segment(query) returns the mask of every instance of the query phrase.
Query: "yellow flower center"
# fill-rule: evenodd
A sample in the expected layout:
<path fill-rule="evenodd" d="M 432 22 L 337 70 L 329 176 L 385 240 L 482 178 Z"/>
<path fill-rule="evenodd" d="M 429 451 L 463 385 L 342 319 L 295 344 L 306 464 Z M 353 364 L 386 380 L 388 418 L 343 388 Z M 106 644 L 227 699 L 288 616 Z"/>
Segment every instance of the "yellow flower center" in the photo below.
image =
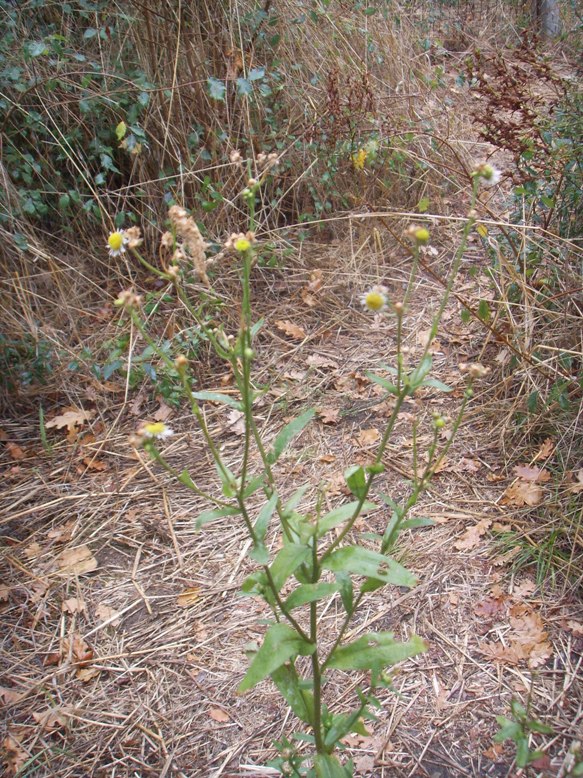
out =
<path fill-rule="evenodd" d="M 110 234 L 108 238 L 108 244 L 111 249 L 115 251 L 119 251 L 123 246 L 124 241 L 124 237 L 122 233 L 117 231 Z"/>
<path fill-rule="evenodd" d="M 236 250 L 240 252 L 244 252 L 250 249 L 251 245 L 250 241 L 245 238 L 240 238 L 236 240 L 234 245 Z"/>
<path fill-rule="evenodd" d="M 429 242 L 430 236 L 429 231 L 425 228 L 419 228 L 415 233 L 415 238 L 417 243 L 421 245 L 425 245 Z"/>
<path fill-rule="evenodd" d="M 148 435 L 153 436 L 158 436 L 164 433 L 167 428 L 165 424 L 161 422 L 155 422 L 144 425 L 144 430 Z"/>
<path fill-rule="evenodd" d="M 379 292 L 371 291 L 366 294 L 365 299 L 365 305 L 369 310 L 374 311 L 378 311 L 382 309 L 385 304 L 385 299 L 383 295 Z"/>

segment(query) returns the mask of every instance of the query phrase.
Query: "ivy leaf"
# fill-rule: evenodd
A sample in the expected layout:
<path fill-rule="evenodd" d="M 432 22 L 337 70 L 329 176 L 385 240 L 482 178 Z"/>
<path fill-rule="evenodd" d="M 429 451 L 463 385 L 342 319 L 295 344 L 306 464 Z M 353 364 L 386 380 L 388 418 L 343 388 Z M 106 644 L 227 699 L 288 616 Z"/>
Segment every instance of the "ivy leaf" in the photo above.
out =
<path fill-rule="evenodd" d="M 225 82 L 219 79 L 213 77 L 207 78 L 207 83 L 209 95 L 212 99 L 224 102 L 225 98 L 226 90 L 226 86 Z"/>
<path fill-rule="evenodd" d="M 253 93 L 253 89 L 252 85 L 249 80 L 245 78 L 240 77 L 236 79 L 237 91 L 238 96 L 247 96 Z"/>
<path fill-rule="evenodd" d="M 279 623 L 272 625 L 268 630 L 263 641 L 238 689 L 239 694 L 247 691 L 263 680 L 289 660 L 298 655 L 306 656 L 312 654 L 315 650 L 315 646 L 303 640 L 294 629 L 285 624 Z"/>
<path fill-rule="evenodd" d="M 265 68 L 252 68 L 248 73 L 247 77 L 249 81 L 253 82 L 264 78 L 265 74 Z"/>
<path fill-rule="evenodd" d="M 403 660 L 416 655 L 425 651 L 427 647 L 424 641 L 417 636 L 413 636 L 408 642 L 394 641 L 394 634 L 390 632 L 382 632 L 380 633 L 370 633 L 346 645 L 338 647 L 333 653 L 327 667 L 345 670 L 379 670 L 383 667 L 391 666 Z"/>

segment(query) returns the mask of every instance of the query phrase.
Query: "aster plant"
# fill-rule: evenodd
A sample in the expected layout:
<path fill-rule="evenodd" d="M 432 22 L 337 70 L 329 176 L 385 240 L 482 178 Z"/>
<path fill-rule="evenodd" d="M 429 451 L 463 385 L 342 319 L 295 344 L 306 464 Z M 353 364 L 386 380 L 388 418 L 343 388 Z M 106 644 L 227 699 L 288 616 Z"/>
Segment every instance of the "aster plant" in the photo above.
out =
<path fill-rule="evenodd" d="M 136 230 L 112 232 L 107 242 L 111 254 L 132 251 L 142 264 L 169 283 L 202 335 L 211 343 L 217 355 L 229 364 L 239 396 L 196 390 L 187 359 L 179 354 L 173 361 L 150 337 L 139 297 L 131 289 L 122 293 L 117 302 L 161 360 L 178 372 L 186 398 L 213 459 L 221 487 L 220 495 L 210 494 L 196 484 L 187 469 L 177 472 L 164 456 L 163 445 L 172 432 L 163 422 L 146 424 L 132 437 L 132 445 L 142 447 L 160 466 L 210 505 L 196 519 L 199 528 L 210 522 L 243 522 L 251 542 L 248 554 L 256 568 L 242 583 L 242 594 L 263 599 L 271 613 L 262 644 L 249 649 L 250 664 L 237 689 L 243 694 L 270 678 L 301 725 L 276 744 L 277 756 L 270 764 L 283 775 L 313 778 L 346 778 L 353 775 L 353 762 L 341 759 L 341 740 L 351 733 L 367 734 L 366 721 L 375 719 L 379 689 L 391 687 L 390 667 L 426 650 L 422 638 L 413 634 L 401 641 L 390 631 L 368 632 L 354 639 L 349 637 L 350 628 L 368 595 L 386 586 L 413 588 L 418 579 L 394 558 L 400 533 L 433 523 L 409 515 L 449 450 L 473 392 L 472 385 L 486 370 L 478 365 L 463 366 L 467 387 L 445 443 L 439 434 L 448 421 L 439 414 L 433 414 L 431 439 L 422 458 L 414 428 L 414 471 L 407 496 L 399 501 L 375 488 L 384 468 L 384 456 L 402 404 L 424 386 L 447 393 L 451 389 L 430 375 L 432 368 L 431 344 L 436 336 L 476 215 L 474 208 L 480 183 L 491 183 L 496 174 L 490 166 L 479 166 L 473 174 L 472 203 L 422 357 L 409 365 L 402 341 L 410 298 L 417 272 L 419 252 L 427 249 L 431 235 L 425 226 L 413 225 L 408 232 L 413 260 L 409 283 L 402 300 L 390 302 L 387 289 L 379 284 L 359 297 L 366 312 L 391 319 L 396 339 L 395 364 L 384 367 L 383 374 L 366 373 L 392 400 L 392 411 L 370 463 L 350 466 L 343 475 L 351 498 L 326 511 L 320 494 L 313 505 L 303 506 L 308 484 L 284 495 L 276 464 L 287 447 L 310 423 L 316 412 L 310 408 L 284 426 L 268 446 L 254 419 L 253 405 L 257 395 L 251 375 L 258 356 L 255 339 L 262 323 L 253 319 L 251 278 L 256 256 L 255 207 L 260 187 L 278 164 L 275 154 L 256 159 L 258 174 L 250 178 L 241 196 L 249 211 L 248 230 L 231 236 L 224 247 L 239 260 L 242 295 L 241 325 L 236 336 L 227 334 L 221 326 L 210 327 L 201 320 L 190 291 L 193 280 L 210 287 L 208 248 L 193 217 L 183 207 L 173 206 L 169 213 L 170 230 L 162 236 L 161 252 L 169 259 L 163 271 L 148 262 L 138 250 L 141 239 Z M 206 424 L 203 405 L 206 400 L 231 406 L 243 413 L 244 429 L 241 456 L 236 471 L 231 470 Z M 327 686 L 333 674 L 350 672 L 358 676 L 351 709 L 339 710 L 327 697 Z M 353 532 L 360 516 L 382 508 L 389 518 L 381 534 L 367 536 L 365 546 Z M 342 614 L 335 635 L 320 619 L 332 599 L 338 601 Z M 232 153 L 231 164 L 242 166 L 241 154 Z M 260 473 L 251 469 L 251 461 L 261 461 Z"/>

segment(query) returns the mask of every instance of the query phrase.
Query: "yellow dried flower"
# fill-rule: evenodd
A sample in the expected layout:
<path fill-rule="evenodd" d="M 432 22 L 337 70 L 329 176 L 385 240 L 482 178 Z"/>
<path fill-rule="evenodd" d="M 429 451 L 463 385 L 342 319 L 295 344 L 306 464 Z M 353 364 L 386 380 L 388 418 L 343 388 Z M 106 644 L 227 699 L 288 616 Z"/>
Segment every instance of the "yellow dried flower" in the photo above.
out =
<path fill-rule="evenodd" d="M 367 150 L 365 148 L 361 148 L 356 153 L 352 155 L 352 161 L 355 168 L 360 170 L 364 169 L 364 168 L 368 154 Z"/>

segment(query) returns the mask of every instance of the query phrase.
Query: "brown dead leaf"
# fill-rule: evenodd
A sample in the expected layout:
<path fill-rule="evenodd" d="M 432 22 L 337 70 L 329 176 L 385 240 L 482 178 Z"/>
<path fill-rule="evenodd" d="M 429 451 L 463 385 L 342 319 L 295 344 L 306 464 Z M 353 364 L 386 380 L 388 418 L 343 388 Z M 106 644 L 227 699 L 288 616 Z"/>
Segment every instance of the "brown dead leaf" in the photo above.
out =
<path fill-rule="evenodd" d="M 583 467 L 576 474 L 576 481 L 568 486 L 568 491 L 572 493 L 577 494 L 583 491 Z"/>
<path fill-rule="evenodd" d="M 458 550 L 462 551 L 471 550 L 479 545 L 483 536 L 491 525 L 492 521 L 488 519 L 482 519 L 475 525 L 466 529 L 463 535 L 454 543 L 454 547 Z"/>
<path fill-rule="evenodd" d="M 23 748 L 21 743 L 15 734 L 9 733 L 2 742 L 4 753 L 3 760 L 7 770 L 6 776 L 13 776 L 17 775 L 28 761 L 30 756 Z"/>
<path fill-rule="evenodd" d="M 542 459 L 548 459 L 553 453 L 555 449 L 555 444 L 551 438 L 547 438 L 543 443 L 534 458 L 535 461 L 538 461 Z"/>
<path fill-rule="evenodd" d="M 9 455 L 12 460 L 20 461 L 26 458 L 27 454 L 25 450 L 20 446 L 16 443 L 8 442 L 6 445 L 6 449 Z"/>
<path fill-rule="evenodd" d="M 41 729 L 49 731 L 66 727 L 73 709 L 69 707 L 56 707 L 54 708 L 49 708 L 46 710 L 39 713 L 33 711 L 32 715 L 36 722 L 40 725 Z"/>
<path fill-rule="evenodd" d="M 478 645 L 479 651 L 488 659 L 500 664 L 513 665 L 518 665 L 524 658 L 523 652 L 519 650 L 517 651 L 515 646 L 505 646 L 500 643 L 484 642 Z"/>
<path fill-rule="evenodd" d="M 483 751 L 482 755 L 486 758 L 492 761 L 496 762 L 504 753 L 504 747 L 502 744 L 494 743 L 489 749 Z"/>
<path fill-rule="evenodd" d="M 481 463 L 477 460 L 469 458 L 462 457 L 453 467 L 454 472 L 463 472 L 476 473 L 482 467 Z"/>
<path fill-rule="evenodd" d="M 326 454 L 319 457 L 317 461 L 324 463 L 331 463 L 335 462 L 337 458 L 336 455 L 330 454 Z"/>
<path fill-rule="evenodd" d="M 361 430 L 356 438 L 357 444 L 363 447 L 368 447 L 374 445 L 380 438 L 380 431 L 376 428 L 371 428 L 369 429 Z"/>
<path fill-rule="evenodd" d="M 501 504 L 506 504 L 517 507 L 521 507 L 527 505 L 533 507 L 539 504 L 543 498 L 543 490 L 541 486 L 531 481 L 524 481 L 519 479 L 509 486 L 506 490 L 501 500 Z"/>
<path fill-rule="evenodd" d="M 109 467 L 108 463 L 102 460 L 96 458 L 96 457 L 92 455 L 90 456 L 84 456 L 81 461 L 83 466 L 78 467 L 78 472 L 82 472 L 86 469 L 97 471 L 99 472 L 107 470 Z"/>
<path fill-rule="evenodd" d="M 229 721 L 231 717 L 223 709 L 216 707 L 210 707 L 208 713 L 210 718 L 217 722 L 222 723 Z"/>
<path fill-rule="evenodd" d="M 95 609 L 95 617 L 102 623 L 107 622 L 114 627 L 118 626 L 121 622 L 121 617 L 118 618 L 119 612 L 111 607 L 104 603 L 99 603 Z"/>
<path fill-rule="evenodd" d="M 322 408 L 318 410 L 318 417 L 322 422 L 324 424 L 337 424 L 340 419 L 340 408 L 329 408 Z"/>
<path fill-rule="evenodd" d="M 154 421 L 164 422 L 168 420 L 172 417 L 174 413 L 174 409 L 167 405 L 163 400 L 159 400 L 160 404 L 158 409 L 154 412 L 153 417 Z"/>
<path fill-rule="evenodd" d="M 75 435 L 77 427 L 81 427 L 94 416 L 94 411 L 90 410 L 84 410 L 73 407 L 69 407 L 61 414 L 46 422 L 46 428 L 55 428 L 60 429 L 66 427 L 69 435 Z"/>
<path fill-rule="evenodd" d="M 576 636 L 583 637 L 583 623 L 572 620 L 567 621 L 567 629 L 572 632 Z"/>
<path fill-rule="evenodd" d="M 536 584 L 534 580 L 530 579 L 525 579 L 522 581 L 515 585 L 512 592 L 512 596 L 515 598 L 523 598 L 528 596 L 532 594 L 536 591 Z"/>
<path fill-rule="evenodd" d="M 86 611 L 86 606 L 85 602 L 82 598 L 72 597 L 63 601 L 61 608 L 64 613 L 68 613 L 72 614 L 79 613 Z"/>
<path fill-rule="evenodd" d="M 24 695 L 24 692 L 19 692 L 13 689 L 1 686 L 0 687 L 0 699 L 4 705 L 10 705 L 16 703 L 20 701 Z"/>
<path fill-rule="evenodd" d="M 8 602 L 10 594 L 10 587 L 7 586 L 3 584 L 0 584 L 0 602 Z"/>
<path fill-rule="evenodd" d="M 283 378 L 288 380 L 299 381 L 303 381 L 306 376 L 306 371 L 298 370 L 291 370 L 284 373 Z"/>
<path fill-rule="evenodd" d="M 514 467 L 514 472 L 517 477 L 523 481 L 543 483 L 550 480 L 550 473 L 546 470 L 542 470 L 539 468 L 522 465 Z"/>
<path fill-rule="evenodd" d="M 84 666 L 93 659 L 94 655 L 93 649 L 91 647 L 79 633 L 73 633 L 73 635 L 65 639 L 63 647 L 65 656 L 70 656 L 71 660 L 80 667 Z"/>
<path fill-rule="evenodd" d="M 505 598 L 497 598 L 489 597 L 477 603 L 474 607 L 474 613 L 479 616 L 491 619 L 500 614 L 506 612 L 506 602 Z"/>
<path fill-rule="evenodd" d="M 87 683 L 91 680 L 99 675 L 101 671 L 98 667 L 82 667 L 76 670 L 76 676 L 82 683 Z"/>
<path fill-rule="evenodd" d="M 76 522 L 76 520 L 71 520 L 62 525 L 61 525 L 50 530 L 47 534 L 47 539 L 53 540 L 58 543 L 63 543 L 71 540 Z"/>
<path fill-rule="evenodd" d="M 94 571 L 98 565 L 97 561 L 87 545 L 83 545 L 75 548 L 65 549 L 56 559 L 60 574 L 67 575 L 80 575 Z"/>
<path fill-rule="evenodd" d="M 200 598 L 200 587 L 192 587 L 183 591 L 177 598 L 177 602 L 178 606 L 183 608 L 188 607 L 196 603 Z"/>
<path fill-rule="evenodd" d="M 43 550 L 39 543 L 34 541 L 28 544 L 24 550 L 26 557 L 31 560 L 38 558 L 43 552 Z"/>
<path fill-rule="evenodd" d="M 330 368 L 334 370 L 339 370 L 339 364 L 334 360 L 325 356 L 317 354 L 313 354 L 308 356 L 306 360 L 306 364 L 311 367 L 320 368 Z"/>
<path fill-rule="evenodd" d="M 314 269 L 310 274 L 310 281 L 308 285 L 308 289 L 312 292 L 318 292 L 321 288 L 323 284 L 323 275 L 322 270 L 318 269 Z"/>
<path fill-rule="evenodd" d="M 234 408 L 227 413 L 227 424 L 229 431 L 236 435 L 241 436 L 245 434 L 245 413 Z"/>
<path fill-rule="evenodd" d="M 306 333 L 304 329 L 289 320 L 279 320 L 275 322 L 275 326 L 282 332 L 294 340 L 302 340 L 306 338 Z"/>

